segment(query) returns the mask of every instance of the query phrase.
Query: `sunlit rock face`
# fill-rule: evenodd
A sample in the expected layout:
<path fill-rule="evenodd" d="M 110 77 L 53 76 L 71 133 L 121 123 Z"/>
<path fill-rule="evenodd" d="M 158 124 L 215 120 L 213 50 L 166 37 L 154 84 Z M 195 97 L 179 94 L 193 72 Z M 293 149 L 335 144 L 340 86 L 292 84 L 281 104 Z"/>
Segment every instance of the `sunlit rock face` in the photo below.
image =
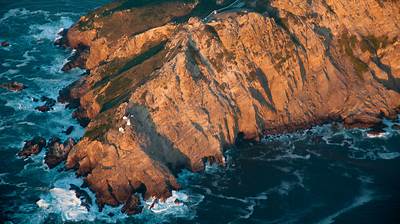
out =
<path fill-rule="evenodd" d="M 287 132 L 334 120 L 342 121 L 349 126 L 370 126 L 380 122 L 382 118 L 395 116 L 400 109 L 400 43 L 399 39 L 400 5 L 398 1 L 367 0 L 362 2 L 321 0 L 308 1 L 292 0 L 251 1 L 119 1 L 105 6 L 83 17 L 68 30 L 62 43 L 78 50 L 71 64 L 88 69 L 90 73 L 61 92 L 60 101 L 79 102 L 75 117 L 90 120 L 84 137 L 68 155 L 67 167 L 76 169 L 78 174 L 84 176 L 91 189 L 95 191 L 100 205 L 108 204 L 113 205 L 124 204 L 133 211 L 138 211 L 132 203 L 139 203 L 136 192 L 147 198 L 154 196 L 162 199 L 170 196 L 172 190 L 180 188 L 174 175 L 182 168 L 198 171 L 204 169 L 204 161 L 223 164 L 222 148 L 234 143 L 238 134 L 247 139 L 258 139 L 261 134 Z M 204 19 L 212 10 L 229 6 Z"/>

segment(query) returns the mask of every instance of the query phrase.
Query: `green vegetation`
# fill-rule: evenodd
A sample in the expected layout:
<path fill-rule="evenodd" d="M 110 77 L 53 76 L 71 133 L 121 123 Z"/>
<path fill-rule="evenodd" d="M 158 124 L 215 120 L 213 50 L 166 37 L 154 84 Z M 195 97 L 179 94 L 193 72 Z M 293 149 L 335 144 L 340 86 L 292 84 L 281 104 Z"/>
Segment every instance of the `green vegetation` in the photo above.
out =
<path fill-rule="evenodd" d="M 85 132 L 84 137 L 85 137 L 89 138 L 93 140 L 93 139 L 97 139 L 103 135 L 110 129 L 112 128 L 111 124 L 109 123 L 105 123 L 91 128 Z"/>
<path fill-rule="evenodd" d="M 162 42 L 160 43 L 141 54 L 135 57 L 128 59 L 120 59 L 111 61 L 107 67 L 105 73 L 109 74 L 106 76 L 101 80 L 94 85 L 94 88 L 96 88 L 106 84 L 107 82 L 116 77 L 127 71 L 131 68 L 142 63 L 158 53 L 165 48 L 165 46 L 166 42 Z"/>
<path fill-rule="evenodd" d="M 379 37 L 371 36 L 365 36 L 361 42 L 361 49 L 363 52 L 368 51 L 373 54 L 380 48 L 382 48 L 386 47 L 389 43 L 389 38 L 386 36 Z"/>
<path fill-rule="evenodd" d="M 341 37 L 338 42 L 341 49 L 349 58 L 353 65 L 354 71 L 357 76 L 361 79 L 363 79 L 363 73 L 367 72 L 369 68 L 367 64 L 354 55 L 353 50 L 356 46 L 358 43 L 357 37 L 353 35 L 349 36 L 348 35 L 347 33 L 343 33 Z"/>
<path fill-rule="evenodd" d="M 90 128 L 85 132 L 84 136 L 93 140 L 94 139 L 98 139 L 102 137 L 105 133 L 113 127 L 113 117 L 114 111 L 111 111 L 111 110 L 106 113 L 102 113 L 97 116 L 95 122 L 91 124 L 94 124 L 94 126 Z"/>
<path fill-rule="evenodd" d="M 95 27 L 93 27 L 93 23 L 96 18 L 94 17 L 99 17 L 105 15 L 103 14 L 113 8 L 117 7 L 119 3 L 117 2 L 112 2 L 101 7 L 90 13 L 86 16 L 87 20 L 85 21 L 79 21 L 78 26 L 81 31 L 91 30 Z"/>
<path fill-rule="evenodd" d="M 166 52 L 162 50 L 165 48 L 165 42 L 162 42 L 151 48 L 142 54 L 127 60 L 120 60 L 111 62 L 109 67 L 111 70 L 104 69 L 110 73 L 93 86 L 98 96 L 96 100 L 100 104 L 102 113 L 128 100 L 133 90 L 142 84 L 144 80 L 148 80 L 150 75 L 162 62 Z"/>
<path fill-rule="evenodd" d="M 119 1 L 120 5 L 112 10 L 113 12 L 118 11 L 120 11 L 133 8 L 141 7 L 147 5 L 157 5 L 164 2 L 177 2 L 179 1 L 169 0 L 121 0 Z M 182 0 L 180 2 L 189 3 L 193 3 L 196 1 L 192 0 Z"/>
<path fill-rule="evenodd" d="M 278 71 L 282 71 L 283 70 L 283 66 L 285 62 L 289 60 L 291 57 L 291 55 L 289 54 L 282 54 L 282 52 L 280 52 L 272 55 L 274 68 Z"/>

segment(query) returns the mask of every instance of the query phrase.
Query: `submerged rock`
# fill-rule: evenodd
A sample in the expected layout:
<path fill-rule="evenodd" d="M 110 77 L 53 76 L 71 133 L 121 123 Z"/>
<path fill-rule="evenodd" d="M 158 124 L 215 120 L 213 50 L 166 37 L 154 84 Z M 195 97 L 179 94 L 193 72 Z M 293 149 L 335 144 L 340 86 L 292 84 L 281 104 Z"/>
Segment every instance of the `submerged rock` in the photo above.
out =
<path fill-rule="evenodd" d="M 6 89 L 10 91 L 17 92 L 27 88 L 28 87 L 23 84 L 18 82 L 13 81 L 15 82 L 12 82 L 0 84 L 0 88 L 2 88 Z"/>
<path fill-rule="evenodd" d="M 2 47 L 6 47 L 10 46 L 10 43 L 6 41 L 2 41 L 0 44 Z"/>
<path fill-rule="evenodd" d="M 26 158 L 32 155 L 40 153 L 44 146 L 45 148 L 46 144 L 46 140 L 43 138 L 38 136 L 36 137 L 35 137 L 31 140 L 25 142 L 25 144 L 23 148 L 18 154 L 19 157 Z"/>
<path fill-rule="evenodd" d="M 52 137 L 49 141 L 47 145 L 48 150 L 45 156 L 45 162 L 48 166 L 50 169 L 55 167 L 66 159 L 69 153 L 75 144 L 75 143 L 74 139 L 70 138 L 68 138 L 63 144 L 60 139 L 56 137 Z"/>
<path fill-rule="evenodd" d="M 35 109 L 41 112 L 47 112 L 54 109 L 53 107 L 55 106 L 56 102 L 56 100 L 50 98 L 45 96 L 42 96 L 41 99 L 42 102 L 45 102 L 45 104 L 41 106 L 36 107 Z"/>
<path fill-rule="evenodd" d="M 69 86 L 60 98 L 80 102 L 73 116 L 88 126 L 85 135 L 68 155 L 66 165 L 84 177 L 91 189 L 95 191 L 98 203 L 112 205 L 125 204 L 126 212 L 136 207 L 136 199 L 132 197 L 141 185 L 145 186 L 144 198 L 156 197 L 162 199 L 171 196 L 171 191 L 180 187 L 175 177 L 176 171 L 185 168 L 195 171 L 204 170 L 204 161 L 210 161 L 220 164 L 224 163 L 222 151 L 225 146 L 259 140 L 259 135 L 289 132 L 330 121 L 343 122 L 346 127 L 370 127 L 381 122 L 383 117 L 393 117 L 400 109 L 400 36 L 398 12 L 400 5 L 392 1 L 367 0 L 362 2 L 317 0 L 311 1 L 290 0 L 246 1 L 246 10 L 230 9 L 212 14 L 210 19 L 203 20 L 217 5 L 201 1 L 162 1 L 156 4 L 139 3 L 126 6 L 123 0 L 108 4 L 83 17 L 69 29 L 66 35 L 68 45 L 81 52 L 65 69 L 76 66 L 91 70 L 88 74 Z M 228 4 L 232 1 L 217 1 L 222 4 Z M 314 142 L 320 142 L 321 138 L 315 138 Z M 143 14 L 148 16 L 143 20 Z"/>
<path fill-rule="evenodd" d="M 66 135 L 70 135 L 73 131 L 74 130 L 74 126 L 70 126 L 64 131 L 62 132 L 66 134 Z"/>

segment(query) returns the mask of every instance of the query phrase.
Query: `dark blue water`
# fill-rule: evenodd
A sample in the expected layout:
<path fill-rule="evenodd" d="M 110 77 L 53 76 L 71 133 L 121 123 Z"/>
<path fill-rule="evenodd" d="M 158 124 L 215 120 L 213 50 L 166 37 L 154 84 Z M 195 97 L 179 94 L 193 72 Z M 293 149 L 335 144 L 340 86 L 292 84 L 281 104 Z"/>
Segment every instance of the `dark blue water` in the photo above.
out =
<path fill-rule="evenodd" d="M 43 162 L 44 152 L 25 161 L 15 157 L 24 141 L 38 135 L 48 138 L 55 136 L 66 139 L 62 131 L 72 124 L 76 127 L 72 136 L 79 139 L 83 131 L 71 117 L 71 111 L 64 109 L 64 105 L 57 104 L 54 110 L 47 113 L 38 112 L 34 108 L 42 104 L 31 100 L 43 96 L 56 98 L 59 90 L 79 77 L 82 71 L 76 70 L 70 73 L 64 73 L 59 70 L 72 52 L 52 46 L 59 29 L 70 25 L 88 11 L 109 1 L 67 0 L 0 0 L 0 41 L 6 40 L 11 43 L 10 47 L 0 49 L 0 82 L 18 81 L 28 85 L 29 89 L 16 93 L 0 90 L 0 223 L 7 221 L 14 223 L 104 223 L 108 222 L 127 223 L 334 223 L 400 223 L 400 132 L 390 128 L 393 123 L 387 122 L 389 126 L 384 135 L 378 138 L 369 138 L 365 130 L 346 130 L 328 125 L 294 134 L 266 138 L 260 145 L 246 145 L 230 149 L 225 152 L 227 167 L 207 167 L 206 172 L 194 174 L 184 170 L 178 178 L 184 189 L 173 193 L 185 203 L 180 206 L 168 202 L 160 205 L 153 211 L 147 209 L 140 215 L 129 217 L 119 212 L 119 208 L 107 208 L 101 213 L 94 204 L 88 211 L 69 188 L 69 184 L 81 185 L 82 181 L 71 172 L 49 170 Z"/>

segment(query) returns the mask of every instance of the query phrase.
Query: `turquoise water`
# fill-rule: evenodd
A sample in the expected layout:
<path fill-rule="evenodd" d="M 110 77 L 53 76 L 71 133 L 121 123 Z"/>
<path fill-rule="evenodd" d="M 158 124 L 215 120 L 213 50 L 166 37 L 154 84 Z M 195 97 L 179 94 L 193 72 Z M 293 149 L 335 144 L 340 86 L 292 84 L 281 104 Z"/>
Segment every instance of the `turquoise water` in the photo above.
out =
<path fill-rule="evenodd" d="M 34 108 L 42 104 L 31 99 L 45 96 L 56 98 L 59 90 L 80 77 L 83 71 L 77 70 L 65 74 L 59 70 L 72 52 L 52 45 L 60 28 L 68 27 L 82 15 L 108 1 L 66 0 L 10 1 L 0 0 L 0 41 L 7 40 L 12 46 L 0 49 L 0 82 L 18 81 L 27 85 L 29 89 L 16 93 L 0 90 L 0 223 L 7 221 L 14 223 L 164 223 L 371 223 L 400 223 L 400 133 L 389 127 L 381 138 L 369 138 L 365 130 L 345 130 L 327 125 L 294 134 L 266 138 L 258 145 L 244 145 L 229 149 L 225 152 L 227 167 L 208 166 L 205 172 L 194 174 L 184 170 L 178 177 L 184 189 L 173 194 L 185 203 L 179 206 L 168 202 L 155 211 L 145 209 L 143 214 L 131 217 L 122 214 L 119 209 L 108 207 L 101 213 L 94 203 L 88 210 L 69 188 L 71 183 L 80 186 L 83 182 L 71 172 L 62 171 L 62 165 L 50 171 L 43 163 L 44 152 L 25 161 L 15 157 L 24 141 L 38 135 L 48 138 L 55 135 L 63 139 L 68 137 L 61 133 L 70 125 L 76 126 L 72 136 L 78 139 L 84 132 L 71 117 L 72 111 L 64 109 L 64 105 L 57 104 L 54 110 L 47 113 L 37 112 Z M 89 193 L 90 197 L 94 200 L 93 194 L 87 188 L 81 188 Z"/>

